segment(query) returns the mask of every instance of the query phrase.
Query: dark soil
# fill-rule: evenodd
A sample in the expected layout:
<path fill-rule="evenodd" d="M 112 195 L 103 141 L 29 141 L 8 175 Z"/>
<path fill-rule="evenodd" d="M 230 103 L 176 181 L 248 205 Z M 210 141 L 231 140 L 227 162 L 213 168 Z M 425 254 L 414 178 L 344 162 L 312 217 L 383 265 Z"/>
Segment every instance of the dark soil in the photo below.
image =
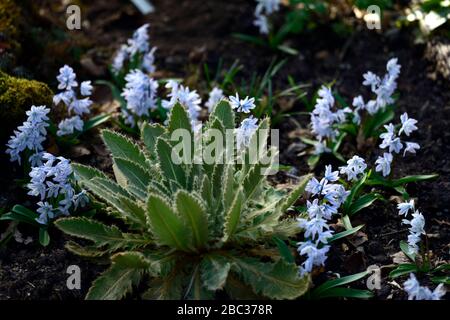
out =
<path fill-rule="evenodd" d="M 65 249 L 64 245 L 68 238 L 54 229 L 52 235 L 51 245 L 44 249 L 35 239 L 32 243 L 26 245 L 12 241 L 8 244 L 7 251 L 0 253 L 0 300 L 10 299 L 15 300 L 78 300 L 83 299 L 87 292 L 91 283 L 105 267 L 95 264 L 90 263 L 72 254 Z M 70 275 L 67 271 L 70 265 L 75 265 L 79 267 L 81 272 L 81 289 L 69 290 L 66 283 Z M 27 231 L 33 236 L 34 232 Z"/>
<path fill-rule="evenodd" d="M 336 80 L 334 87 L 348 102 L 354 96 L 364 93 L 362 74 L 369 70 L 382 74 L 389 58 L 397 56 L 402 67 L 398 90 L 400 94 L 395 121 L 399 121 L 400 114 L 405 111 L 419 122 L 419 130 L 412 138 L 422 146 L 417 156 L 398 159 L 394 168 L 395 175 L 439 173 L 439 179 L 415 185 L 410 185 L 408 190 L 425 216 L 427 223 L 428 245 L 434 256 L 449 261 L 450 239 L 449 227 L 450 179 L 450 83 L 435 74 L 435 61 L 425 59 L 425 45 L 414 45 L 414 40 L 408 31 L 387 30 L 377 33 L 358 25 L 350 37 L 339 37 L 325 26 L 291 40 L 291 45 L 301 51 L 299 56 L 291 57 L 275 78 L 276 88 L 286 88 L 286 79 L 289 74 L 299 83 L 311 84 L 309 95 L 322 84 Z M 115 49 L 129 37 L 134 29 L 147 22 L 151 23 L 151 43 L 157 47 L 157 65 L 161 76 L 177 76 L 200 84 L 203 62 L 215 67 L 223 57 L 225 67 L 238 59 L 245 68 L 240 75 L 245 78 L 255 72 L 263 73 L 276 53 L 238 41 L 230 35 L 235 32 L 255 34 L 250 17 L 254 4 L 250 1 L 153 0 L 158 12 L 145 17 L 140 16 L 133 7 L 117 0 L 99 0 L 84 4 L 83 14 L 90 24 L 80 31 L 84 39 L 92 45 L 81 58 L 82 73 L 91 78 L 107 77 L 106 66 Z M 90 282 L 102 268 L 73 256 L 63 249 L 66 238 L 52 229 L 52 242 L 47 249 L 35 243 L 27 246 L 10 242 L 0 255 L 0 299 L 47 299 L 80 298 L 85 294 Z M 359 213 L 351 222 L 355 225 L 366 225 L 357 236 L 335 243 L 325 269 L 343 276 L 362 271 L 371 265 L 383 266 L 382 290 L 375 291 L 378 299 L 404 299 L 404 294 L 387 277 L 392 265 L 392 255 L 400 251 L 398 242 L 407 238 L 407 230 L 398 215 L 393 201 L 386 204 L 380 203 Z M 307 128 L 309 117 L 301 117 L 281 123 L 282 162 L 294 164 L 300 174 L 308 171 L 305 157 L 298 157 L 289 146 L 300 141 L 287 138 L 290 131 Z M 84 143 L 90 154 L 79 160 L 105 169 L 110 164 L 103 151 L 93 143 Z M 81 291 L 69 291 L 65 285 L 67 277 L 65 270 L 71 263 L 82 267 L 83 282 Z M 374 150 L 362 154 L 370 164 L 374 163 L 378 151 Z M 11 205 L 11 190 L 4 190 L 1 195 L 6 205 Z M 294 105 L 293 111 L 305 111 L 303 105 Z M 351 148 L 345 148 L 348 157 L 354 154 Z M 316 173 L 322 173 L 320 165 Z M 401 285 L 404 279 L 396 281 Z"/>

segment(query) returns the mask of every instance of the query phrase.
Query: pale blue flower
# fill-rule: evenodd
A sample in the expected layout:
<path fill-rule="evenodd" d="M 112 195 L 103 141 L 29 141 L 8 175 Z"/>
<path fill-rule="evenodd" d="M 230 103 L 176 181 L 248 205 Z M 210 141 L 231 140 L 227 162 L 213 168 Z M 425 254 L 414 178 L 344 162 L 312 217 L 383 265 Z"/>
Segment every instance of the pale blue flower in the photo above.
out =
<path fill-rule="evenodd" d="M 112 71 L 117 75 L 123 70 L 128 62 L 137 60 L 137 64 L 135 67 L 147 73 L 154 73 L 156 70 L 154 54 L 157 48 L 151 48 L 149 42 L 149 24 L 145 24 L 134 32 L 132 38 L 127 40 L 127 44 L 122 45 L 114 56 L 111 66 Z"/>
<path fill-rule="evenodd" d="M 323 141 L 317 141 L 314 145 L 314 150 L 313 154 L 318 155 L 325 153 L 327 153 L 331 152 L 331 149 L 327 147 L 325 142 Z"/>
<path fill-rule="evenodd" d="M 358 156 L 353 156 L 352 158 L 347 161 L 347 166 L 341 166 L 340 169 L 340 173 L 342 174 L 346 174 L 347 176 L 347 180 L 350 181 L 354 180 L 358 180 L 360 176 L 364 173 L 367 167 L 367 164 L 366 164 L 364 159 Z"/>
<path fill-rule="evenodd" d="M 266 14 L 270 15 L 271 14 L 277 11 L 279 11 L 280 7 L 281 0 L 257 0 L 258 2 L 257 6 L 257 10 L 262 11 Z"/>
<path fill-rule="evenodd" d="M 338 172 L 333 172 L 331 166 L 326 166 L 325 177 L 319 182 L 316 178 L 312 178 L 308 183 L 305 189 L 317 198 L 312 201 L 307 200 L 307 207 L 308 219 L 300 218 L 298 220 L 300 228 L 304 229 L 304 233 L 305 241 L 299 243 L 298 251 L 302 256 L 306 256 L 306 260 L 301 265 L 299 271 L 301 275 L 311 271 L 314 266 L 324 265 L 326 258 L 326 254 L 329 250 L 328 239 L 332 236 L 333 232 L 327 222 L 334 215 L 338 213 L 338 210 L 349 194 L 342 185 L 330 183 L 339 180 Z M 320 195 L 325 195 L 321 199 Z"/>
<path fill-rule="evenodd" d="M 30 158 L 34 164 L 39 162 L 38 157 L 43 149 L 43 143 L 46 139 L 47 131 L 46 129 L 49 125 L 47 121 L 49 121 L 48 114 L 51 110 L 44 106 L 32 106 L 30 110 L 26 112 L 28 117 L 26 121 L 14 131 L 14 136 L 11 137 L 7 144 L 7 148 L 6 153 L 9 154 L 12 162 L 16 161 L 21 162 L 20 154 L 26 149 L 32 151 L 35 155 Z"/>
<path fill-rule="evenodd" d="M 53 219 L 57 216 L 56 212 L 68 215 L 70 209 L 73 205 L 76 207 L 83 206 L 87 203 L 83 190 L 80 194 L 75 195 L 74 190 L 69 180 L 73 172 L 69 160 L 62 157 L 55 157 L 47 152 L 42 157 L 44 163 L 37 167 L 33 167 L 29 174 L 31 181 L 27 186 L 29 190 L 28 194 L 32 196 L 39 196 L 41 201 L 37 203 L 38 207 L 37 211 L 40 215 L 37 221 L 42 224 L 47 224 L 49 220 Z M 53 203 L 57 200 L 57 206 Z"/>
<path fill-rule="evenodd" d="M 368 102 L 366 106 L 366 110 L 371 114 L 375 114 L 378 110 L 383 109 L 388 105 L 393 103 L 394 99 L 392 97 L 397 87 L 397 79 L 399 75 L 400 71 L 400 66 L 397 62 L 397 58 L 395 58 L 388 61 L 386 68 L 387 68 L 387 73 L 381 78 L 373 73 L 369 71 L 363 75 L 364 78 L 363 85 L 370 87 L 372 92 L 376 95 L 376 99 Z"/>
<path fill-rule="evenodd" d="M 268 16 L 279 10 L 280 5 L 281 1 L 279 0 L 257 0 L 258 3 L 255 9 L 254 16 L 255 16 L 254 25 L 258 27 L 261 34 L 268 34 L 270 31 L 270 27 L 268 19 Z"/>
<path fill-rule="evenodd" d="M 420 149 L 420 145 L 414 142 L 406 142 L 406 146 L 404 150 L 403 156 L 405 156 L 407 152 L 414 154 L 416 154 L 416 150 L 418 150 Z"/>
<path fill-rule="evenodd" d="M 81 95 L 86 96 L 90 96 L 92 93 L 93 87 L 91 83 L 91 81 L 84 81 L 81 83 L 80 90 Z"/>
<path fill-rule="evenodd" d="M 59 69 L 59 74 L 57 77 L 58 83 L 59 81 L 58 88 L 58 89 L 63 90 L 73 90 L 71 89 L 78 86 L 77 80 L 76 82 L 76 75 L 71 67 L 67 65 L 64 65 L 63 67 Z"/>
<path fill-rule="evenodd" d="M 311 272 L 314 266 L 324 266 L 330 246 L 324 246 L 319 249 L 314 243 L 310 242 L 304 242 L 299 245 L 298 251 L 301 256 L 307 256 L 307 258 L 302 264 L 299 270 L 300 275 L 303 276 L 307 273 Z"/>
<path fill-rule="evenodd" d="M 269 24 L 267 16 L 262 14 L 255 14 L 255 19 L 253 23 L 254 25 L 255 26 L 259 28 L 259 32 L 262 34 L 269 34 L 270 28 L 269 29 Z"/>
<path fill-rule="evenodd" d="M 410 273 L 410 278 L 406 281 L 405 281 L 403 285 L 404 289 L 408 294 L 408 300 L 439 300 L 446 295 L 446 290 L 443 284 L 439 284 L 433 291 L 426 287 L 422 287 L 418 281 L 413 273 Z"/>
<path fill-rule="evenodd" d="M 75 97 L 75 92 L 71 90 L 67 91 L 64 91 L 55 95 L 53 98 L 53 101 L 54 105 L 58 105 L 61 102 L 65 103 L 63 104 L 67 106 L 68 106 Z"/>
<path fill-rule="evenodd" d="M 142 67 L 145 72 L 149 73 L 153 73 L 156 71 L 155 60 L 155 56 L 154 54 L 157 49 L 158 48 L 154 47 L 149 52 L 144 55 L 142 63 Z"/>
<path fill-rule="evenodd" d="M 321 191 L 323 187 L 321 183 L 314 177 L 307 183 L 307 185 L 305 190 L 313 195 L 313 196 L 316 195 L 321 192 Z"/>
<path fill-rule="evenodd" d="M 379 84 L 380 84 L 381 80 L 379 77 L 372 72 L 370 71 L 369 71 L 364 74 L 363 75 L 364 80 L 363 83 L 364 86 L 370 86 L 372 90 L 373 92 Z"/>
<path fill-rule="evenodd" d="M 252 136 L 255 132 L 258 127 L 257 123 L 258 119 L 253 117 L 254 116 L 250 116 L 250 117 L 243 120 L 240 126 L 237 130 L 236 137 L 237 145 L 238 149 L 240 149 L 244 147 L 248 147 L 250 140 Z"/>
<path fill-rule="evenodd" d="M 363 97 L 360 95 L 353 99 L 352 105 L 357 109 L 355 110 L 361 110 L 365 109 L 365 103 Z"/>
<path fill-rule="evenodd" d="M 414 201 L 415 200 L 411 200 L 408 202 L 401 203 L 397 205 L 397 209 L 399 210 L 399 215 L 404 215 L 406 216 L 409 212 L 410 211 L 414 211 L 415 206 Z"/>
<path fill-rule="evenodd" d="M 209 96 L 209 98 L 205 105 L 208 109 L 209 112 L 212 112 L 214 108 L 224 97 L 223 90 L 219 88 L 215 87 L 210 91 Z"/>
<path fill-rule="evenodd" d="M 327 165 L 325 168 L 325 172 L 324 177 L 326 180 L 330 182 L 334 182 L 338 180 L 339 178 L 339 172 L 337 171 L 332 171 L 332 167 L 331 165 Z"/>
<path fill-rule="evenodd" d="M 53 210 L 54 210 L 53 206 L 47 202 L 43 202 L 41 201 L 37 203 L 37 204 L 39 208 L 36 210 L 40 215 L 38 219 L 36 220 L 41 224 L 47 224 L 49 218 L 54 218 L 54 214 Z"/>
<path fill-rule="evenodd" d="M 71 102 L 68 107 L 69 112 L 73 112 L 75 114 L 80 116 L 84 114 L 88 114 L 90 113 L 90 109 L 89 109 L 93 102 L 88 98 L 80 99 L 76 99 L 76 98 L 71 101 Z"/>
<path fill-rule="evenodd" d="M 328 225 L 326 220 L 321 217 L 316 217 L 308 220 L 304 219 L 299 219 L 299 226 L 305 230 L 304 237 L 313 239 L 315 238 L 320 234 L 330 228 Z"/>
<path fill-rule="evenodd" d="M 79 132 L 83 131 L 84 122 L 83 121 L 79 116 L 75 116 L 73 117 L 64 119 L 59 123 L 58 128 L 57 135 L 59 136 L 70 135 L 74 133 L 75 131 L 79 131 Z"/>
<path fill-rule="evenodd" d="M 129 57 L 128 46 L 126 45 L 122 45 L 116 54 L 113 60 L 111 67 L 113 72 L 116 74 L 120 72 L 124 66 L 125 62 L 128 58 Z"/>
<path fill-rule="evenodd" d="M 380 148 L 384 149 L 387 148 L 389 149 L 389 152 L 395 151 L 396 153 L 400 152 L 403 147 L 403 146 L 400 139 L 396 137 L 395 133 L 395 129 L 394 125 L 391 123 L 388 125 L 384 126 L 387 131 L 381 134 L 379 138 L 383 139 L 381 145 L 380 143 Z"/>
<path fill-rule="evenodd" d="M 86 190 L 82 190 L 80 193 L 76 194 L 73 198 L 73 203 L 76 209 L 79 207 L 83 207 L 87 205 L 89 202 L 89 198 L 87 194 Z"/>
<path fill-rule="evenodd" d="M 401 67 L 398 63 L 398 58 L 391 58 L 387 63 L 386 68 L 388 72 L 388 73 L 391 77 L 396 78 L 399 76 Z"/>
<path fill-rule="evenodd" d="M 195 132 L 198 127 L 198 123 L 199 113 L 201 110 L 201 104 L 202 100 L 196 90 L 191 90 L 187 87 L 180 84 L 174 80 L 169 80 L 165 87 L 170 90 L 169 95 L 168 93 L 169 100 L 163 100 L 162 103 L 163 108 L 170 110 L 177 103 L 179 103 L 186 108 L 188 112 L 191 119 L 191 123 Z"/>
<path fill-rule="evenodd" d="M 236 93 L 236 96 L 230 96 L 229 98 L 231 107 L 239 112 L 248 113 L 253 109 L 256 107 L 254 103 L 255 102 L 255 98 L 249 98 L 248 96 L 244 99 L 240 99 L 238 93 Z"/>
<path fill-rule="evenodd" d="M 314 199 L 311 203 L 308 199 L 307 202 L 307 210 L 309 217 L 313 218 L 317 217 L 321 217 L 324 216 L 324 209 L 323 205 L 319 204 L 319 200 L 318 199 Z"/>
<path fill-rule="evenodd" d="M 127 111 L 132 115 L 138 117 L 149 116 L 149 112 L 157 108 L 157 96 L 158 82 L 148 76 L 139 70 L 133 70 L 125 77 L 126 85 L 122 95 L 125 99 L 127 103 Z"/>
<path fill-rule="evenodd" d="M 399 134 L 401 134 L 403 132 L 408 136 L 414 131 L 418 129 L 416 125 L 418 121 L 414 119 L 410 118 L 409 118 L 407 113 L 403 113 L 400 118 L 401 120 L 402 126 L 400 130 L 399 129 Z"/>
<path fill-rule="evenodd" d="M 145 53 L 149 51 L 149 40 L 148 29 L 150 25 L 149 24 L 145 24 L 139 28 L 135 31 L 132 38 L 128 40 L 128 51 L 131 56 L 135 55 L 137 53 Z"/>
<path fill-rule="evenodd" d="M 419 248 L 418 244 L 421 240 L 421 235 L 425 233 L 424 229 L 425 225 L 425 219 L 423 215 L 417 210 L 412 214 L 413 218 L 410 220 L 403 219 L 402 222 L 403 224 L 410 225 L 408 239 L 409 252 L 413 253 L 419 253 Z"/>
<path fill-rule="evenodd" d="M 393 158 L 392 154 L 388 153 L 384 153 L 382 157 L 379 157 L 376 161 L 377 166 L 376 167 L 376 172 L 382 172 L 383 176 L 385 177 L 389 175 L 391 171 L 391 164 L 393 160 Z"/>

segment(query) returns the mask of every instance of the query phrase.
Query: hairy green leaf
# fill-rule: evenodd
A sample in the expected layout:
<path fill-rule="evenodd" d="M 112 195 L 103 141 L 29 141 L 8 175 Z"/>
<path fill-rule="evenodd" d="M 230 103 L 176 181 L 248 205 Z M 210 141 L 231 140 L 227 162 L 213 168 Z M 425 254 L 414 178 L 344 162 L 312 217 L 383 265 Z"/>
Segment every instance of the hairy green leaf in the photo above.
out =
<path fill-rule="evenodd" d="M 126 137 L 116 132 L 108 130 L 102 130 L 102 136 L 104 141 L 108 148 L 111 152 L 114 158 L 118 157 L 122 158 L 127 159 L 134 162 L 143 167 L 146 167 L 146 160 L 145 156 L 139 147 Z"/>
<path fill-rule="evenodd" d="M 223 288 L 226 282 L 229 272 L 231 268 L 231 264 L 229 260 L 222 256 L 218 255 L 211 254 L 204 257 L 201 263 L 201 278 L 204 286 L 209 290 L 215 291 Z"/>
<path fill-rule="evenodd" d="M 123 298 L 128 293 L 132 290 L 133 286 L 137 286 L 141 280 L 144 273 L 151 267 L 151 263 L 140 253 L 136 252 L 126 252 L 122 253 L 118 253 L 112 257 L 112 266 L 99 277 L 95 280 L 86 297 L 87 300 L 115 300 Z"/>
<path fill-rule="evenodd" d="M 156 143 L 158 138 L 162 136 L 165 132 L 165 128 L 162 126 L 158 124 L 151 124 L 145 123 L 142 127 L 141 135 L 144 143 L 148 151 L 152 158 L 156 158 Z"/>
<path fill-rule="evenodd" d="M 183 251 L 189 251 L 191 240 L 190 230 L 186 228 L 181 219 L 166 200 L 154 194 L 150 194 L 147 203 L 147 215 L 150 227 L 152 232 L 158 240 L 159 244 L 176 248 Z"/>
<path fill-rule="evenodd" d="M 89 180 L 95 177 L 105 178 L 106 179 L 107 178 L 105 174 L 97 169 L 87 166 L 80 164 L 73 163 L 71 166 L 74 171 L 77 178 L 81 180 Z"/>
<path fill-rule="evenodd" d="M 168 182 L 171 180 L 178 182 L 180 185 L 184 186 L 186 183 L 186 174 L 181 164 L 177 164 L 172 161 L 172 157 L 176 158 L 176 155 L 172 154 L 172 148 L 168 142 L 162 138 L 158 138 L 157 145 L 158 161 L 165 178 Z M 177 161 L 180 160 L 182 159 L 177 159 Z"/>
<path fill-rule="evenodd" d="M 205 246 L 208 240 L 208 222 L 205 208 L 203 204 L 195 197 L 191 194 L 185 191 L 181 190 L 177 192 L 176 197 L 176 207 L 179 214 L 181 218 L 185 220 L 185 225 L 189 227 L 192 231 L 194 242 L 195 247 L 200 248 Z"/>
<path fill-rule="evenodd" d="M 235 116 L 233 111 L 229 103 L 225 101 L 220 101 L 215 107 L 211 115 L 211 118 L 217 118 L 221 122 L 225 129 L 234 129 L 235 127 Z"/>
<path fill-rule="evenodd" d="M 235 232 L 238 226 L 241 214 L 241 212 L 244 200 L 243 190 L 240 188 L 235 195 L 233 202 L 225 216 L 225 220 L 224 237 L 223 241 L 226 242 Z"/>
<path fill-rule="evenodd" d="M 309 277 L 300 278 L 298 274 L 298 268 L 295 264 L 286 262 L 282 259 L 275 263 L 265 263 L 253 258 L 240 258 L 234 257 L 233 260 L 235 263 L 232 269 L 238 273 L 239 276 L 259 294 L 274 299 L 294 299 L 304 294 L 307 290 L 310 282 Z"/>
<path fill-rule="evenodd" d="M 95 220 L 82 217 L 73 217 L 69 218 L 63 218 L 56 221 L 55 224 L 59 229 L 68 234 L 74 236 L 94 242 L 95 246 L 98 247 L 108 246 L 112 250 L 120 248 L 134 248 L 147 245 L 151 242 L 148 239 L 130 234 L 124 234 L 115 226 L 107 226 L 104 224 Z"/>
<path fill-rule="evenodd" d="M 120 158 L 114 158 L 114 162 L 116 166 L 127 180 L 129 184 L 142 191 L 145 193 L 151 178 L 149 175 L 148 171 L 145 170 L 145 167 L 142 167 L 134 162 L 126 159 Z"/>

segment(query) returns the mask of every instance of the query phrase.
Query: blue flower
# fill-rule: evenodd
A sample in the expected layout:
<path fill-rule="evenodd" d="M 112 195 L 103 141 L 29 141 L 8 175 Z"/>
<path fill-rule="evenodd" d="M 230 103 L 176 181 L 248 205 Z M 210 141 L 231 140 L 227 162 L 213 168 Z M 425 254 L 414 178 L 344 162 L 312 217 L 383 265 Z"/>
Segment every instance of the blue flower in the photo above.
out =
<path fill-rule="evenodd" d="M 81 83 L 80 90 L 81 95 L 86 96 L 90 96 L 92 93 L 93 87 L 91 83 L 91 81 L 84 81 Z"/>
<path fill-rule="evenodd" d="M 62 120 L 59 124 L 58 127 L 57 135 L 59 136 L 70 135 L 74 133 L 74 131 L 79 131 L 80 133 L 83 129 L 84 123 L 80 118 L 79 116 L 76 116 Z"/>
<path fill-rule="evenodd" d="M 236 140 L 238 149 L 244 148 L 249 146 L 250 140 L 253 134 L 256 130 L 258 127 L 257 123 L 258 119 L 253 117 L 254 116 L 250 116 L 249 118 L 244 119 L 241 123 L 240 127 L 237 130 Z"/>
<path fill-rule="evenodd" d="M 345 201 L 350 192 L 345 190 L 342 185 L 331 183 L 339 180 L 338 171 L 332 172 L 332 165 L 326 166 L 325 177 L 319 182 L 316 178 L 312 178 L 306 186 L 306 190 L 311 193 L 313 197 L 317 197 L 312 202 L 307 200 L 307 210 L 308 218 L 298 218 L 300 228 L 304 229 L 304 233 L 305 241 L 299 243 L 298 251 L 300 255 L 306 256 L 306 259 L 299 268 L 299 272 L 302 276 L 306 273 L 311 272 L 313 267 L 324 265 L 327 256 L 326 255 L 329 249 L 328 240 L 333 234 L 327 221 L 331 219 L 334 214 L 337 214 L 339 208 Z"/>
<path fill-rule="evenodd" d="M 135 53 L 144 53 L 148 52 L 149 48 L 149 40 L 148 29 L 150 25 L 149 24 L 145 24 L 139 28 L 135 31 L 132 38 L 128 40 L 128 51 L 132 57 Z"/>
<path fill-rule="evenodd" d="M 240 99 L 238 93 L 236 93 L 236 96 L 230 96 L 229 98 L 231 107 L 239 112 L 249 113 L 250 111 L 251 110 L 255 108 L 255 98 L 251 98 L 247 97 L 244 99 Z"/>
<path fill-rule="evenodd" d="M 126 117 L 133 116 L 139 118 L 149 116 L 150 110 L 156 110 L 158 82 L 148 76 L 139 70 L 133 70 L 125 77 L 126 85 L 122 95 L 125 99 L 127 103 L 127 111 L 125 115 Z"/>
<path fill-rule="evenodd" d="M 59 81 L 58 89 L 63 90 L 72 90 L 73 87 L 77 87 L 78 85 L 77 81 L 76 80 L 76 74 L 75 74 L 73 69 L 67 65 L 64 65 L 63 67 L 59 69 L 60 74 L 57 77 L 58 83 Z"/>
<path fill-rule="evenodd" d="M 85 206 L 88 201 L 85 191 L 75 194 L 75 191 L 70 182 L 70 178 L 73 172 L 69 160 L 62 157 L 56 157 L 48 153 L 44 153 L 42 157 L 43 164 L 37 167 L 33 167 L 29 175 L 31 180 L 27 186 L 29 190 L 28 194 L 32 196 L 39 196 L 41 200 L 37 203 L 38 207 L 37 211 L 40 215 L 37 221 L 41 224 L 47 224 L 50 220 L 55 218 L 59 214 L 69 214 L 72 207 L 76 208 Z"/>
<path fill-rule="evenodd" d="M 43 148 L 42 144 L 46 139 L 47 132 L 46 128 L 50 125 L 46 122 L 50 119 L 47 116 L 50 110 L 44 106 L 32 106 L 30 110 L 26 112 L 28 117 L 26 121 L 14 131 L 14 136 L 11 137 L 7 144 L 7 148 L 6 153 L 10 155 L 11 161 L 16 161 L 21 162 L 20 154 L 26 149 L 27 149 L 35 153 L 30 157 L 30 161 L 34 164 L 39 162 L 39 157 Z"/>

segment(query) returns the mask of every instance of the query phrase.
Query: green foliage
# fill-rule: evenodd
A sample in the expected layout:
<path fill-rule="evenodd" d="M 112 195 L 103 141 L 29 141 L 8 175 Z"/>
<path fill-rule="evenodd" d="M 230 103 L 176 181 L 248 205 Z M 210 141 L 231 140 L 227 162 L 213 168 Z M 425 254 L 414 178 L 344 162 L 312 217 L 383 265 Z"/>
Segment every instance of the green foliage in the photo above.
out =
<path fill-rule="evenodd" d="M 11 210 L 11 211 L 4 214 L 0 216 L 0 221 L 9 221 L 20 222 L 28 224 L 33 226 L 39 228 L 39 241 L 42 246 L 47 246 L 50 241 L 49 235 L 47 231 L 47 226 L 44 226 L 38 223 L 36 220 L 39 216 L 37 213 L 21 205 L 15 205 Z"/>
<path fill-rule="evenodd" d="M 289 0 L 283 12 L 285 12 L 283 23 L 271 29 L 266 39 L 263 39 L 257 36 L 242 34 L 235 34 L 234 36 L 239 39 L 256 45 L 269 47 L 270 49 L 275 50 L 291 55 L 297 55 L 299 51 L 285 44 L 287 38 L 307 31 L 315 29 L 318 25 L 318 21 L 325 17 L 328 11 L 328 6 L 326 2 L 321 0 Z"/>
<path fill-rule="evenodd" d="M 394 269 L 390 272 L 389 277 L 393 278 L 397 278 L 412 273 L 417 273 L 428 274 L 431 278 L 432 283 L 440 283 L 449 284 L 450 263 L 437 265 L 433 264 L 427 252 L 423 251 L 421 254 L 411 253 L 409 246 L 405 241 L 400 241 L 400 249 L 411 262 L 409 263 L 401 263 Z"/>
<path fill-rule="evenodd" d="M 217 87 L 223 90 L 225 96 L 235 95 L 237 93 L 243 97 L 247 96 L 255 98 L 256 107 L 252 112 L 255 117 L 260 118 L 265 116 L 270 117 L 272 125 L 277 125 L 285 117 L 289 116 L 291 113 L 281 110 L 275 110 L 275 105 L 282 99 L 289 99 L 293 102 L 301 98 L 304 93 L 298 93 L 298 90 L 306 86 L 293 83 L 291 88 L 278 92 L 273 88 L 274 78 L 286 64 L 286 59 L 281 60 L 273 59 L 263 74 L 259 74 L 255 72 L 247 79 L 238 79 L 239 72 L 245 68 L 237 60 L 227 69 L 223 69 L 223 62 L 220 60 L 215 72 L 212 72 L 207 64 L 204 65 L 204 75 L 208 89 L 212 89 L 213 87 Z"/>
<path fill-rule="evenodd" d="M 309 177 L 305 177 L 290 194 L 272 187 L 261 172 L 269 167 L 249 162 L 249 149 L 244 149 L 240 155 L 241 162 L 207 164 L 187 161 L 178 163 L 175 142 L 168 138 L 177 129 L 191 130 L 186 110 L 179 104 L 172 109 L 167 129 L 157 125 L 145 124 L 142 128 L 142 143 L 136 144 L 120 134 L 103 130 L 103 138 L 113 157 L 115 181 L 95 169 L 80 165 L 73 165 L 77 180 L 94 195 L 106 203 L 116 224 L 108 226 L 99 221 L 86 218 L 66 218 L 58 220 L 56 224 L 61 230 L 73 236 L 88 240 L 91 244 L 83 247 L 70 241 L 67 246 L 72 252 L 85 256 L 110 256 L 112 266 L 95 281 L 87 296 L 88 299 L 121 299 L 146 278 L 148 289 L 143 297 L 161 299 L 212 299 L 216 291 L 225 289 L 232 298 L 247 298 L 247 290 L 236 290 L 236 287 L 250 288 L 253 296 L 280 299 L 292 299 L 303 295 L 309 287 L 309 277 L 300 278 L 286 241 L 298 232 L 297 221 L 284 217 L 284 212 L 294 204 L 303 193 Z M 214 128 L 222 130 L 235 128 L 235 115 L 229 104 L 223 101 L 217 105 L 203 129 L 203 138 L 209 141 L 208 128 Z M 256 132 L 269 127 L 269 121 L 265 118 Z M 179 155 L 179 159 L 192 159 L 199 149 L 191 155 Z M 256 143 L 256 133 L 251 142 Z M 259 156 L 266 156 L 267 150 Z"/>
<path fill-rule="evenodd" d="M 366 271 L 352 275 L 327 281 L 313 290 L 310 294 L 310 298 L 315 299 L 334 298 L 339 297 L 354 298 L 367 299 L 373 297 L 373 295 L 370 291 L 350 288 L 344 287 L 343 286 L 361 279 L 368 275 L 370 271 Z"/>
<path fill-rule="evenodd" d="M 392 8 L 392 4 L 393 5 L 391 0 L 355 0 L 354 3 L 354 5 L 360 9 L 365 10 L 370 6 L 373 5 L 379 6 L 381 10 Z"/>

